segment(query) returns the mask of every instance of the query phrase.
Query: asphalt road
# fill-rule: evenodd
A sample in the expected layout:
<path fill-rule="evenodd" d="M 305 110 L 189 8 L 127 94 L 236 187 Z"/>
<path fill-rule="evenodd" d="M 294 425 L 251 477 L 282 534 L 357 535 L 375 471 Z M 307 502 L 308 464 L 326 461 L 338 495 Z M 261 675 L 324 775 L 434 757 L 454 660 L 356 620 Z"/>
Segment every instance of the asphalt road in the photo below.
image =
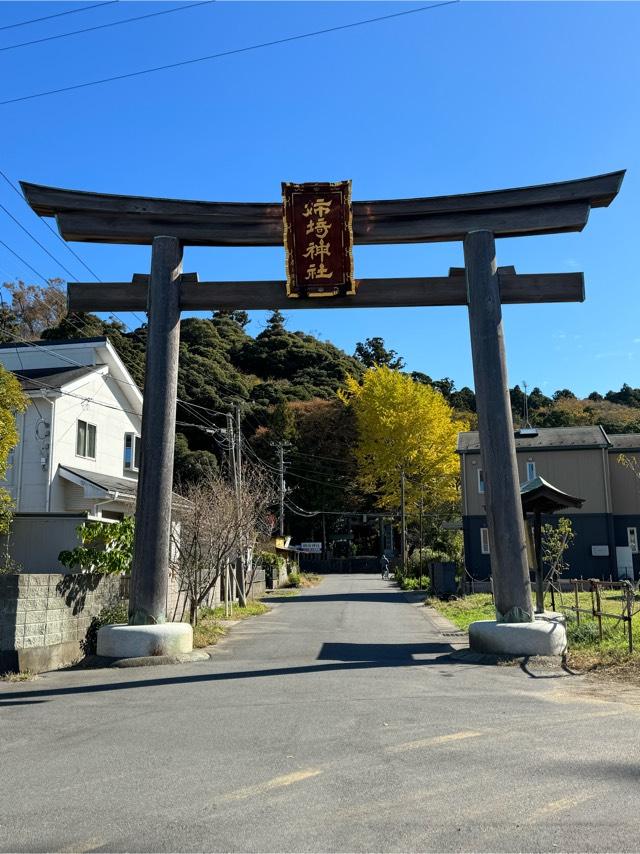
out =
<path fill-rule="evenodd" d="M 237 625 L 206 663 L 134 669 L 56 672 L 24 684 L 0 683 L 0 851 L 327 851 L 637 851 L 640 847 L 639 693 L 634 690 L 593 688 L 582 677 L 529 676 L 517 667 L 493 667 L 450 661 L 452 639 L 390 583 L 371 576 L 332 576 L 315 589 L 276 603 L 270 614 Z"/>

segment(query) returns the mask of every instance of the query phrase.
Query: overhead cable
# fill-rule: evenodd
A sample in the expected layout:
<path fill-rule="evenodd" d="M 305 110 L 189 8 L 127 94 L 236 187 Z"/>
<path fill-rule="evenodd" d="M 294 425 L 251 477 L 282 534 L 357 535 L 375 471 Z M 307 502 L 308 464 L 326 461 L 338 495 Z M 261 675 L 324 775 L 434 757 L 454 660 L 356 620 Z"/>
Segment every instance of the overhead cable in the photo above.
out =
<path fill-rule="evenodd" d="M 244 53 L 354 28 L 422 12 L 450 5 L 457 4 L 461 0 L 442 0 L 444 1 L 425 6 L 336 26 L 310 32 L 282 38 L 195 58 L 95 80 L 0 101 L 0 106 L 68 92 L 167 70 Z"/>

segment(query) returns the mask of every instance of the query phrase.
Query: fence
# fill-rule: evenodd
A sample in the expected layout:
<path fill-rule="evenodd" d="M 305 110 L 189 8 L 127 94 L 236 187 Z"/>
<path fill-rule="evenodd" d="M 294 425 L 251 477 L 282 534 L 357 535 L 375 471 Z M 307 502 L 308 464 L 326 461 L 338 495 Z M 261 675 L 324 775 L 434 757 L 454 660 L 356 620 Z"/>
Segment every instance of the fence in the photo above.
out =
<path fill-rule="evenodd" d="M 629 652 L 633 652 L 633 617 L 640 612 L 640 606 L 634 610 L 636 599 L 635 589 L 631 581 L 604 581 L 597 579 L 571 579 L 568 583 L 571 604 L 565 603 L 565 581 L 562 585 L 549 584 L 552 609 L 575 614 L 576 625 L 580 625 L 582 615 L 587 615 L 596 620 L 598 626 L 599 640 L 603 641 L 603 619 L 626 623 L 625 634 L 627 635 Z M 608 604 L 619 603 L 617 611 L 603 610 L 603 603 Z M 586 594 L 590 597 L 590 607 L 585 607 Z M 608 592 L 618 593 L 618 596 L 606 596 Z"/>

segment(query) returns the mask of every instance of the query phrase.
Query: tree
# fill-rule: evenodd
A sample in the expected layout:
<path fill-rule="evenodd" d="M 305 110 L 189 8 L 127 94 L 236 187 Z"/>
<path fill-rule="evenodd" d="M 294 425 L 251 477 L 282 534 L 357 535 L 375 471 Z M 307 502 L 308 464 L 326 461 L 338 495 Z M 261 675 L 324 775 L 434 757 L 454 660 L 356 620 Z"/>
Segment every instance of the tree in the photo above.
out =
<path fill-rule="evenodd" d="M 575 538 L 571 520 L 567 517 L 558 517 L 556 525 L 546 524 L 542 526 L 542 556 L 543 564 L 546 568 L 546 576 L 553 582 L 569 569 L 569 565 L 565 560 L 565 553 Z"/>
<path fill-rule="evenodd" d="M 397 351 L 385 347 L 384 340 L 380 337 L 374 337 L 372 338 L 367 338 L 364 343 L 360 342 L 356 344 L 354 356 L 357 359 L 367 368 L 372 368 L 378 366 L 385 366 L 394 370 L 401 370 L 404 366 L 404 362 L 402 358 L 397 356 Z"/>
<path fill-rule="evenodd" d="M 28 402 L 15 376 L 0 365 L 0 481 L 6 478 L 9 462 L 9 455 L 13 448 L 18 444 L 19 438 L 15 417 L 17 413 L 22 412 L 27 408 Z M 0 533 L 7 533 L 9 529 L 12 505 L 11 497 L 6 490 L 0 488 Z"/>
<path fill-rule="evenodd" d="M 566 389 L 559 389 L 553 393 L 553 400 L 557 402 L 561 400 L 570 399 L 575 400 L 576 396 L 571 390 L 564 388 Z"/>
<path fill-rule="evenodd" d="M 37 339 L 45 329 L 57 325 L 65 316 L 67 312 L 67 300 L 64 280 L 54 278 L 49 280 L 46 286 L 28 285 L 21 280 L 14 282 L 5 282 L 4 287 L 11 296 L 10 310 L 17 322 L 17 336 L 30 340 Z"/>
<path fill-rule="evenodd" d="M 183 504 L 175 509 L 178 524 L 172 526 L 172 571 L 179 582 L 180 590 L 186 594 L 189 607 L 189 618 L 192 625 L 196 626 L 199 610 L 227 568 L 241 552 L 252 553 L 260 539 L 266 539 L 271 532 L 271 518 L 268 510 L 274 501 L 274 492 L 268 480 L 254 469 L 243 470 L 242 487 L 238 496 L 233 485 L 216 474 L 210 473 L 196 483 L 189 484 L 182 490 Z"/>
<path fill-rule="evenodd" d="M 401 471 L 405 472 L 407 508 L 416 513 L 423 485 L 425 509 L 430 510 L 457 502 L 459 463 L 455 450 L 458 431 L 468 429 L 467 421 L 458 418 L 440 393 L 431 387 L 415 382 L 408 376 L 381 365 L 366 372 L 361 384 L 351 377 L 347 380 L 346 389 L 340 393 L 341 400 L 355 411 L 358 433 L 355 453 L 358 467 L 357 480 L 365 492 L 377 496 L 378 506 L 387 509 L 397 508 L 400 502 L 400 487 Z"/>

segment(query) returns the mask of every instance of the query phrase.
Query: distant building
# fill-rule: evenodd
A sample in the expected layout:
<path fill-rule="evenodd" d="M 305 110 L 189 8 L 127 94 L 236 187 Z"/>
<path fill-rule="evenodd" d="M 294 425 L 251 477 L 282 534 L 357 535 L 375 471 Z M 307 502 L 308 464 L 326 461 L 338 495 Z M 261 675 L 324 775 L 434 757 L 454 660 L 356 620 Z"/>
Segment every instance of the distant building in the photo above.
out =
<path fill-rule="evenodd" d="M 516 432 L 515 439 L 519 475 L 521 484 L 539 475 L 566 493 L 584 499 L 583 508 L 564 511 L 559 515 L 570 517 L 576 537 L 567 554 L 571 577 L 618 578 L 616 547 L 623 546 L 631 549 L 635 579 L 640 576 L 640 557 L 638 553 L 638 532 L 640 528 L 640 479 L 617 461 L 621 453 L 640 461 L 640 434 L 608 435 L 601 426 L 584 427 L 542 428 Z M 484 501 L 485 487 L 478 432 L 459 433 L 457 450 L 460 456 L 465 561 L 467 572 L 476 579 L 487 579 L 491 571 L 491 560 Z"/>
<path fill-rule="evenodd" d="M 135 512 L 142 408 L 142 395 L 116 351 L 105 336 L 99 338 L 0 345 L 0 364 L 15 374 L 29 400 L 29 408 L 16 420 L 21 441 L 11 453 L 6 481 L 0 483 L 13 497 L 16 512 L 11 540 L 11 555 L 28 571 L 61 571 L 56 556 L 61 549 L 74 547 L 76 528 L 83 518 L 117 520 Z"/>

